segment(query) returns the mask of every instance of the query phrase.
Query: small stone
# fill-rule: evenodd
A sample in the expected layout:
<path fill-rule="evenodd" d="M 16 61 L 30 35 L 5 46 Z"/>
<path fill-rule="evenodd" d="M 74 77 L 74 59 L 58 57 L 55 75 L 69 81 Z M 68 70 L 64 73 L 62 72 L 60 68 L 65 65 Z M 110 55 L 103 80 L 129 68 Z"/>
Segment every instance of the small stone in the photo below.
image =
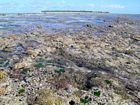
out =
<path fill-rule="evenodd" d="M 86 27 L 91 28 L 92 28 L 92 25 L 91 24 L 87 24 Z"/>

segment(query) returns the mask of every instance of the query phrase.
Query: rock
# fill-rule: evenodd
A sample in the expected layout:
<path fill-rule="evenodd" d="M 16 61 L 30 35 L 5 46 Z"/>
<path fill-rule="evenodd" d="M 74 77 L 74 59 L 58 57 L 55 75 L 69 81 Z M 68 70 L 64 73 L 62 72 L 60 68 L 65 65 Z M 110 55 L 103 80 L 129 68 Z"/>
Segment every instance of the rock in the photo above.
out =
<path fill-rule="evenodd" d="M 36 40 L 28 39 L 26 39 L 24 43 L 24 47 L 26 48 L 30 47 L 28 48 L 33 48 L 34 49 L 38 48 L 38 47 L 41 43 Z"/>
<path fill-rule="evenodd" d="M 28 67 L 32 64 L 32 59 L 30 57 L 26 57 L 22 59 L 21 62 L 17 63 L 14 65 L 14 69 L 17 69 L 15 70 L 23 68 Z"/>
<path fill-rule="evenodd" d="M 114 28 L 112 27 L 114 26 L 110 25 L 107 27 Z"/>
<path fill-rule="evenodd" d="M 56 51 L 56 48 L 51 47 L 47 47 L 45 48 L 47 52 L 52 53 Z"/>
<path fill-rule="evenodd" d="M 124 53 L 130 55 L 134 55 L 135 53 L 135 51 L 130 49 L 129 49 L 125 51 L 124 52 Z"/>
<path fill-rule="evenodd" d="M 74 44 L 74 40 L 69 36 L 65 37 L 67 36 L 58 36 L 54 37 L 54 42 L 51 43 L 53 43 L 58 42 L 66 46 L 69 46 L 70 44 Z"/>
<path fill-rule="evenodd" d="M 5 88 L 0 88 L 0 96 L 5 94 L 6 92 Z"/>
<path fill-rule="evenodd" d="M 65 105 L 63 98 L 62 98 L 59 96 L 52 95 L 54 94 L 49 90 L 43 90 L 39 92 L 39 95 L 36 102 L 37 104 L 48 105 Z"/>
<path fill-rule="evenodd" d="M 40 25 L 35 26 L 39 29 L 40 29 L 44 28 Z"/>
<path fill-rule="evenodd" d="M 28 47 L 30 48 L 27 48 L 26 52 L 27 54 L 32 56 L 33 57 L 39 56 L 37 55 L 41 52 L 40 49 L 35 49 Z"/>
<path fill-rule="evenodd" d="M 11 91 L 12 84 L 11 80 L 6 72 L 2 71 L 0 71 L 0 96 L 3 96 L 7 93 Z"/>
<path fill-rule="evenodd" d="M 138 92 L 138 97 L 140 100 L 140 92 Z"/>
<path fill-rule="evenodd" d="M 7 73 L 3 71 L 0 70 L 0 80 L 7 77 Z"/>
<path fill-rule="evenodd" d="M 137 41 L 140 41 L 140 35 L 135 35 L 131 38 Z"/>
<path fill-rule="evenodd" d="M 13 55 L 12 58 L 14 60 L 19 60 L 19 59 L 18 55 Z"/>
<path fill-rule="evenodd" d="M 0 98 L 0 101 L 5 104 L 2 105 L 28 105 L 26 101 L 27 100 L 21 100 L 20 102 L 20 98 L 22 97 L 10 97 L 10 98 L 6 96 L 4 96 Z M 2 98 L 2 102 L 1 100 Z"/>
<path fill-rule="evenodd" d="M 137 104 L 128 99 L 129 100 L 125 100 L 119 101 L 114 105 L 137 105 Z"/>
<path fill-rule="evenodd" d="M 2 44 L 6 43 L 6 42 L 5 38 L 0 38 L 0 44 Z"/>
<path fill-rule="evenodd" d="M 134 55 L 136 56 L 136 57 L 140 59 L 140 53 L 138 53 Z"/>
<path fill-rule="evenodd" d="M 92 28 L 93 26 L 90 24 L 86 24 L 87 29 L 88 28 Z"/>

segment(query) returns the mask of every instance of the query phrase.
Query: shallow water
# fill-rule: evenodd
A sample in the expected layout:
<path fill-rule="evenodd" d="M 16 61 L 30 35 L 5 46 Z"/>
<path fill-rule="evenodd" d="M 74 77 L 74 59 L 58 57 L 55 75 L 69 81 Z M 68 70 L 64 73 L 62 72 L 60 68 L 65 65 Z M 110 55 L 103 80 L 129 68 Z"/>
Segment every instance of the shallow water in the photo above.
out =
<path fill-rule="evenodd" d="M 0 16 L 0 36 L 6 35 L 9 34 L 15 34 L 27 32 L 31 31 L 36 29 L 37 26 L 41 26 L 44 29 L 49 32 L 54 31 L 54 32 L 58 31 L 62 30 L 60 31 L 72 30 L 77 31 L 82 29 L 85 25 L 86 24 L 91 24 L 95 25 L 100 24 L 108 24 L 106 23 L 111 22 L 115 19 L 121 15 L 109 14 L 102 14 L 84 13 L 49 13 L 47 14 L 24 14 L 20 15 L 16 14 L 8 14 L 5 16 Z M 140 15 L 125 15 L 125 17 L 129 17 L 132 19 L 139 19 Z"/>

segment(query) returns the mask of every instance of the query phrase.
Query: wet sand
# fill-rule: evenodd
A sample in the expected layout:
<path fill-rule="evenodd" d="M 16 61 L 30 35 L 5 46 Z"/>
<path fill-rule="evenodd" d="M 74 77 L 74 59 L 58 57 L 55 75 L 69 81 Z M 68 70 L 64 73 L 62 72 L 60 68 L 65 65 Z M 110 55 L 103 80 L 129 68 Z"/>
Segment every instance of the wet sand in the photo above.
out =
<path fill-rule="evenodd" d="M 6 26 L 5 29 L 1 29 L 0 44 L 0 104 L 3 105 L 139 105 L 140 103 L 140 27 L 140 15 L 131 15 L 99 14 L 75 14 L 68 15 L 59 14 L 58 18 L 56 13 L 53 18 L 51 15 L 49 20 L 54 21 L 45 24 L 46 20 L 49 15 L 44 14 L 32 20 L 32 16 L 24 16 L 25 18 L 18 17 L 7 18 L 9 22 L 12 18 L 16 20 L 19 19 L 18 23 L 12 23 L 11 26 Z M 41 17 L 39 21 L 39 17 Z"/>

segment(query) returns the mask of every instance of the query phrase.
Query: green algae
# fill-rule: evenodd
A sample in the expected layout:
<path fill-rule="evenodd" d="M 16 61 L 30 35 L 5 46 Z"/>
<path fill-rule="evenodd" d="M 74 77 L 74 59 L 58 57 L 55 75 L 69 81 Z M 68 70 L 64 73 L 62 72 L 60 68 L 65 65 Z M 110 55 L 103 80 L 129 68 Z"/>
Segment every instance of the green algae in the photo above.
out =
<path fill-rule="evenodd" d="M 94 96 L 100 97 L 101 93 L 101 91 L 97 89 L 93 92 L 91 92 L 95 95 Z"/>
<path fill-rule="evenodd" d="M 22 89 L 19 89 L 18 93 L 21 94 L 25 93 L 25 88 L 20 88 Z"/>
<path fill-rule="evenodd" d="M 104 82 L 108 85 L 112 85 L 112 81 L 110 80 L 105 80 Z"/>
<path fill-rule="evenodd" d="M 83 105 L 89 104 L 90 100 L 88 96 L 83 97 L 85 98 L 80 98 L 80 103 L 85 104 Z"/>
<path fill-rule="evenodd" d="M 35 66 L 34 67 L 38 69 L 41 68 L 45 67 L 44 66 L 44 64 L 42 63 L 37 63 L 33 65 Z"/>
<path fill-rule="evenodd" d="M 65 69 L 63 68 L 59 68 L 55 70 L 56 73 L 61 74 L 65 72 Z"/>
<path fill-rule="evenodd" d="M 23 68 L 21 72 L 20 73 L 24 75 L 27 75 L 29 70 L 31 69 L 27 68 Z"/>

